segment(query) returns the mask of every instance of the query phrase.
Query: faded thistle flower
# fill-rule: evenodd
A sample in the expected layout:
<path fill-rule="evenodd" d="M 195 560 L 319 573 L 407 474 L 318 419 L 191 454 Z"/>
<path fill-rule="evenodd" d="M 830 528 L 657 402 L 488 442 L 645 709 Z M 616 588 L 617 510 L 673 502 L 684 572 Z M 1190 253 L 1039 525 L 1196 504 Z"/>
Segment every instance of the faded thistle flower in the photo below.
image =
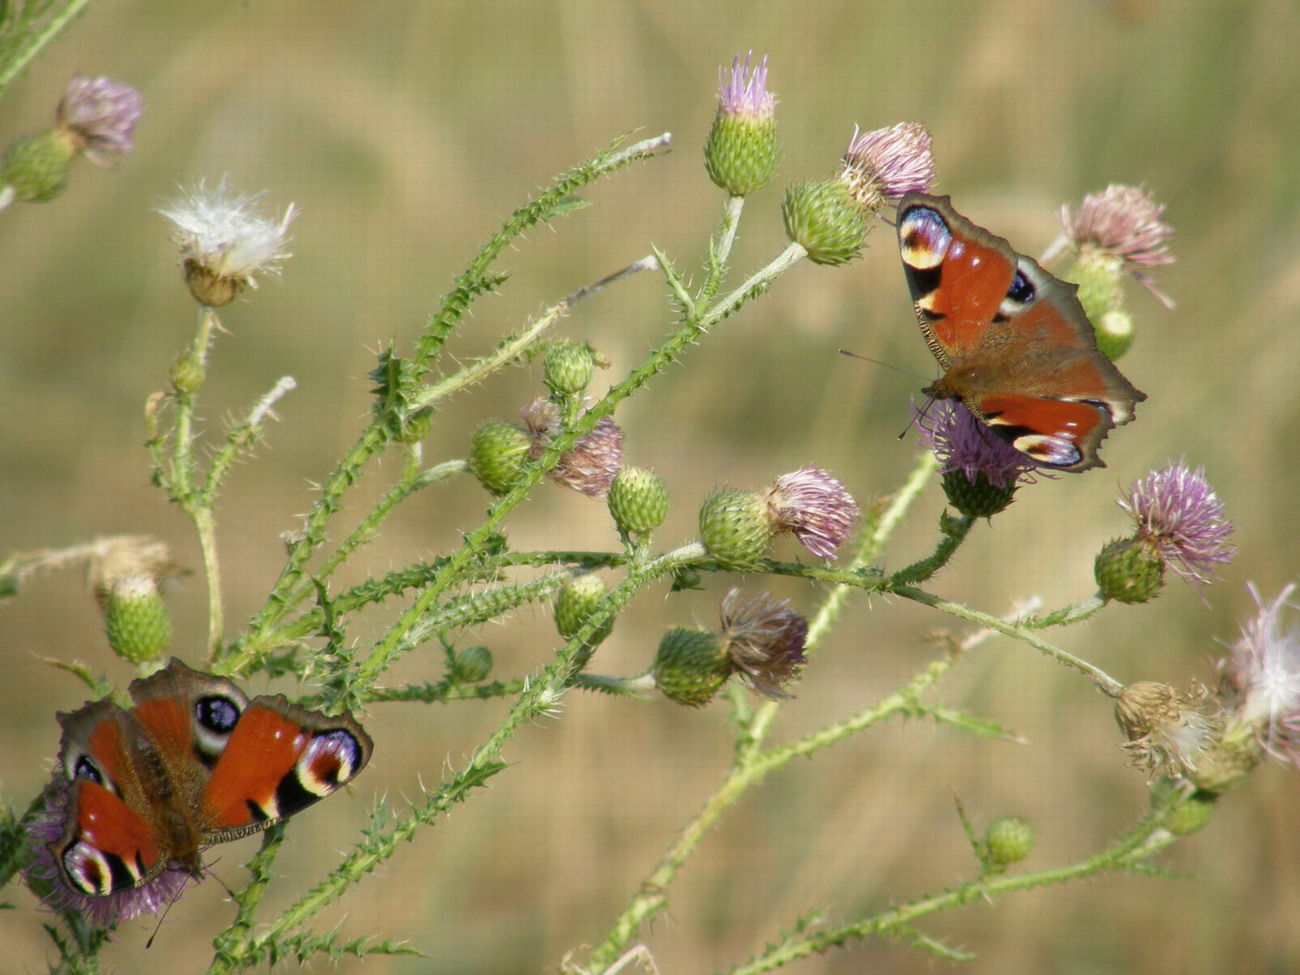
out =
<path fill-rule="evenodd" d="M 1128 739 L 1122 747 L 1131 755 L 1134 765 L 1152 772 L 1158 771 L 1174 777 L 1186 776 L 1200 766 L 1222 730 L 1222 721 L 1217 707 L 1203 687 L 1196 687 L 1187 693 L 1161 683 L 1141 681 L 1125 687 L 1120 694 L 1116 707 L 1116 719 Z"/>
<path fill-rule="evenodd" d="M 1130 347 L 1136 330 L 1131 315 L 1125 308 L 1121 285 L 1124 274 L 1131 274 L 1169 309 L 1174 303 L 1156 288 L 1147 269 L 1174 262 L 1169 246 L 1174 230 L 1163 218 L 1164 207 L 1154 202 L 1147 190 L 1114 184 L 1105 190 L 1085 197 L 1076 215 L 1065 205 L 1059 211 L 1067 240 L 1077 253 L 1077 263 L 1063 275 L 1079 285 L 1078 297 L 1096 331 L 1100 351 L 1115 360 Z"/>
<path fill-rule="evenodd" d="M 556 482 L 594 498 L 604 497 L 622 464 L 624 434 L 611 417 L 603 417 L 592 431 L 578 440 L 572 449 L 562 455 L 557 464 L 547 475 Z M 534 460 L 543 454 L 552 440 L 563 431 L 558 408 L 551 400 L 540 397 L 520 412 L 531 438 L 529 457 Z"/>
<path fill-rule="evenodd" d="M 806 620 L 785 601 L 766 594 L 741 602 L 740 589 L 732 588 L 721 605 L 721 637 L 735 673 L 758 693 L 772 699 L 789 697 L 784 689 L 806 661 L 804 653 L 808 627 Z"/>
<path fill-rule="evenodd" d="M 40 134 L 16 140 L 8 147 L 0 164 L 0 209 L 17 199 L 32 202 L 46 202 L 60 195 L 66 186 L 69 164 L 79 154 L 98 164 L 107 165 L 109 153 L 125 154 L 131 151 L 133 129 L 143 111 L 143 102 L 138 92 L 130 86 L 107 77 L 91 78 L 77 74 L 69 82 L 58 105 L 54 127 Z"/>
<path fill-rule="evenodd" d="M 76 74 L 68 84 L 56 111 L 56 124 L 88 159 L 102 165 L 107 163 L 100 153 L 127 154 L 134 148 L 131 139 L 135 125 L 143 112 L 143 101 L 138 91 L 128 85 L 104 76 L 93 78 Z"/>
<path fill-rule="evenodd" d="M 799 183 L 787 190 L 783 203 L 783 218 L 788 238 L 804 247 L 811 261 L 829 265 L 842 264 L 858 256 L 870 226 L 869 217 L 882 209 L 886 202 L 910 192 L 926 190 L 935 178 L 928 130 L 916 123 L 900 123 L 862 134 L 856 127 L 836 178 Z"/>
<path fill-rule="evenodd" d="M 700 539 L 708 551 L 723 567 L 742 570 L 751 566 L 764 556 L 773 536 L 785 533 L 793 534 L 813 555 L 829 560 L 848 538 L 860 513 L 859 507 L 840 481 L 820 468 L 806 467 L 780 476 L 761 492 L 726 489 L 713 493 L 702 505 L 699 515 Z"/>
<path fill-rule="evenodd" d="M 231 190 L 224 176 L 215 188 L 209 188 L 204 181 L 156 210 L 174 224 L 172 239 L 179 249 L 184 276 L 191 293 L 198 302 L 209 307 L 225 307 L 246 287 L 256 288 L 258 276 L 278 273 L 282 262 L 292 256 L 284 250 L 288 240 L 288 227 L 299 212 L 291 203 L 279 220 L 265 217 L 257 204 L 263 194 L 241 194 Z"/>
<path fill-rule="evenodd" d="M 920 442 L 932 451 L 939 463 L 945 494 L 955 509 L 969 517 L 990 517 L 1009 506 L 1019 485 L 1033 483 L 1037 467 L 1030 459 L 982 423 L 961 403 L 949 400 L 937 400 L 930 403 L 924 413 L 917 412 L 913 421 L 921 432 Z"/>
<path fill-rule="evenodd" d="M 59 868 L 51 846 L 63 838 L 72 785 L 60 770 L 46 791 L 45 806 L 26 824 L 27 837 L 34 855 L 25 872 L 29 885 L 49 907 L 57 911 L 73 910 L 82 914 L 97 926 L 108 928 L 141 915 L 160 912 L 178 897 L 192 876 L 181 869 L 167 869 L 141 886 L 96 896 L 90 896 L 72 886 Z"/>
<path fill-rule="evenodd" d="M 730 677 L 737 675 L 757 692 L 772 699 L 788 697 L 785 688 L 805 662 L 804 651 L 808 623 L 786 603 L 767 594 L 742 602 L 738 589 L 732 589 L 721 604 L 721 632 L 677 628 L 669 631 L 661 642 L 651 672 L 660 691 L 677 703 L 699 707 L 711 701 Z"/>
<path fill-rule="evenodd" d="M 1284 624 L 1283 613 L 1298 608 L 1290 600 L 1297 587 L 1290 583 L 1272 600 L 1265 600 L 1251 584 L 1250 591 L 1258 610 L 1243 626 L 1241 636 L 1232 648 L 1231 655 L 1220 663 L 1218 694 L 1229 720 L 1214 768 L 1207 769 L 1203 788 L 1227 787 L 1217 780 L 1211 781 L 1209 772 L 1233 782 L 1232 773 L 1244 774 L 1264 752 L 1282 762 L 1300 767 L 1300 625 L 1293 621 Z"/>
<path fill-rule="evenodd" d="M 860 514 L 859 506 L 840 481 L 822 469 L 809 466 L 780 476 L 763 492 L 773 519 L 777 533 L 792 533 L 809 552 L 822 559 L 833 559 L 841 546 L 847 541 Z"/>
<path fill-rule="evenodd" d="M 780 152 L 775 123 L 775 96 L 767 90 L 767 57 L 751 71 L 752 51 L 743 59 L 738 53 L 733 60 L 729 74 L 723 68 L 719 68 L 720 90 L 718 111 L 705 146 L 706 169 L 712 181 L 733 196 L 745 196 L 761 188 L 775 177 L 779 166 Z"/>
<path fill-rule="evenodd" d="M 1232 561 L 1234 549 L 1227 541 L 1234 527 L 1224 516 L 1223 504 L 1205 479 L 1203 466 L 1191 471 L 1182 460 L 1135 482 L 1117 503 L 1133 518 L 1136 530 L 1132 540 L 1159 560 L 1163 568 L 1172 569 L 1199 590 L 1213 581 L 1216 567 Z"/>

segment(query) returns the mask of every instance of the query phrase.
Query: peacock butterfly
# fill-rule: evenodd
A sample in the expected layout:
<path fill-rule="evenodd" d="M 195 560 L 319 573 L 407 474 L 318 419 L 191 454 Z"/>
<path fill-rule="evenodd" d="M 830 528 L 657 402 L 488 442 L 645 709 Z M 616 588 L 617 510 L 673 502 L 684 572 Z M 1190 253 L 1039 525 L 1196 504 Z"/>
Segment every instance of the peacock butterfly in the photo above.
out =
<path fill-rule="evenodd" d="M 1135 404 L 1146 399 L 1097 348 L 1094 330 L 1076 296 L 1077 287 L 1054 277 L 1032 259 L 1016 253 L 1005 239 L 993 235 L 953 210 L 948 198 L 910 192 L 899 201 L 896 226 L 904 269 L 923 335 L 945 374 L 922 392 L 934 398 L 959 400 L 985 425 L 1043 468 L 1075 472 L 1106 465 L 1098 456 L 1099 445 L 1113 427 L 1132 421 Z"/>
<path fill-rule="evenodd" d="M 281 695 L 249 698 L 227 679 L 193 670 L 174 657 L 165 669 L 131 683 L 128 691 L 135 705 L 128 711 L 107 700 L 91 702 L 71 714 L 57 714 L 63 733 L 59 764 L 70 785 L 63 836 L 47 845 L 62 879 L 75 894 L 95 898 L 144 886 L 168 868 L 202 877 L 201 849 L 263 830 L 337 790 L 364 769 L 372 750 L 372 740 L 350 715 L 328 716 L 290 703 Z"/>

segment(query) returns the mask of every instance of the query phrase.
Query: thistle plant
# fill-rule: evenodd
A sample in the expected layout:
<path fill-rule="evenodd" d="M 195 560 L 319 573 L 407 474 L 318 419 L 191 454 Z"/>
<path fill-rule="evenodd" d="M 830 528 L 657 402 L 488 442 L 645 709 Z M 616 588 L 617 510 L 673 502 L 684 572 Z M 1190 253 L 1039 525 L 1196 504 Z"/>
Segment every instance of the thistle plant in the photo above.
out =
<path fill-rule="evenodd" d="M 280 959 L 439 952 L 409 930 L 357 935 L 317 925 L 322 908 L 357 895 L 414 835 L 475 804 L 481 786 L 511 787 L 510 745 L 524 727 L 563 720 L 574 694 L 612 694 L 621 708 L 708 708 L 735 746 L 712 791 L 592 943 L 536 967 L 605 974 L 651 954 L 681 870 L 746 793 L 790 767 L 908 717 L 985 738 L 1015 741 L 1018 735 L 943 695 L 950 676 L 996 636 L 1071 669 L 1079 697 L 1117 712 L 1116 764 L 1127 761 L 1152 778 L 1151 801 L 1117 840 L 1072 863 L 1024 866 L 1038 835 L 1052 828 L 999 809 L 980 833 L 959 803 L 952 822 L 969 840 L 971 861 L 945 892 L 818 917 L 813 903 L 778 930 L 756 932 L 752 952 L 730 971 L 751 974 L 876 938 L 898 939 L 948 961 L 970 957 L 922 931 L 928 916 L 1062 882 L 1159 869 L 1159 853 L 1210 820 L 1215 797 L 1243 784 L 1266 756 L 1297 765 L 1300 718 L 1300 637 L 1285 622 L 1293 586 L 1274 598 L 1252 590 L 1257 609 L 1210 688 L 1191 680 L 1186 691 L 1133 675 L 1124 681 L 1058 646 L 1052 637 L 1119 603 L 1141 603 L 1159 595 L 1167 567 L 1203 591 L 1232 554 L 1224 502 L 1183 461 L 1141 478 L 1118 501 L 1134 522 L 1133 537 L 1108 544 L 1095 558 L 1098 592 L 1062 607 L 1005 617 L 943 596 L 942 572 L 972 534 L 1006 513 L 1017 491 L 1050 491 L 1055 482 L 956 404 L 934 403 L 921 420 L 922 448 L 901 484 L 874 484 L 865 470 L 776 469 L 759 489 L 725 486 L 695 498 L 653 471 L 672 442 L 640 443 L 620 429 L 616 413 L 634 395 L 653 404 L 657 379 L 672 365 L 709 369 L 709 336 L 737 321 L 799 261 L 837 267 L 855 258 L 901 194 L 930 186 L 935 170 L 929 133 L 911 121 L 854 133 L 835 177 L 794 182 L 780 204 L 788 238 L 762 267 L 737 275 L 731 250 L 746 207 L 776 205 L 760 191 L 778 175 L 775 104 L 766 60 L 736 59 L 723 80 L 713 132 L 691 137 L 705 146 L 706 173 L 723 191 L 720 218 L 698 267 L 658 250 L 593 269 L 589 286 L 549 299 L 528 323 L 470 360 L 451 360 L 446 345 L 481 299 L 508 284 L 497 260 L 530 229 L 578 216 L 574 200 L 589 187 L 638 166 L 680 164 L 668 134 L 631 142 L 621 138 L 561 175 L 516 210 L 468 263 L 413 339 L 381 349 L 370 375 L 372 406 L 341 459 L 326 470 L 263 603 L 246 620 L 227 619 L 218 512 L 224 486 L 291 404 L 296 381 L 285 375 L 216 435 L 198 424 L 209 374 L 221 368 L 225 329 L 269 273 L 293 288 L 287 235 L 313 232 L 291 203 L 272 210 L 224 177 L 199 182 L 159 208 L 173 235 L 195 323 L 161 390 L 143 399 L 152 484 L 189 518 L 199 541 L 208 624 L 204 646 L 184 646 L 169 625 L 167 580 L 181 570 L 157 540 L 131 537 L 8 557 L 3 566 L 7 592 L 17 592 L 41 572 L 88 564 L 108 635 L 94 665 L 70 668 L 97 698 L 111 689 L 92 676 L 112 653 L 148 674 L 172 653 L 222 677 L 305 675 L 312 690 L 298 699 L 328 714 L 435 703 L 465 708 L 502 700 L 506 714 L 459 768 L 422 768 L 426 789 L 416 797 L 376 799 L 368 828 L 284 911 L 263 906 L 288 823 L 269 830 L 227 917 L 213 923 L 210 972 L 250 971 Z M 3 825 L 0 878 L 27 885 L 55 912 L 52 971 L 90 971 L 113 964 L 108 932 L 128 918 L 163 910 L 190 878 L 171 869 L 122 896 L 71 891 L 47 854 L 67 817 L 68 783 L 58 778 Z M 847 605 L 869 602 L 873 613 L 913 601 L 955 630 L 896 688 L 811 730 L 784 736 L 780 719 L 816 671 Z M 483 518 L 460 527 L 461 544 L 354 583 L 338 580 L 402 504 L 421 491 L 472 492 L 487 504 Z M 667 291 L 666 338 L 631 367 L 611 367 L 580 314 L 602 292 L 637 274 L 656 275 Z M 623 542 L 615 551 L 522 550 L 503 531 L 537 491 L 574 490 Z M 489 376 L 538 359 L 544 367 L 535 397 L 509 419 L 483 414 L 455 457 L 424 456 L 442 407 Z M 1075 222 L 1077 237 L 1126 250 L 1129 264 L 1148 268 L 1171 260 L 1156 212 L 1141 218 L 1121 245 L 1089 203 Z M 556 629 L 534 629 L 550 656 L 530 672 L 498 649 L 485 626 L 529 606 L 552 610 Z M 947 499 L 927 555 L 902 566 L 890 547 L 905 519 L 922 516 L 921 492 L 937 479 Z M 705 628 L 685 618 L 673 595 L 691 587 L 718 592 L 717 623 Z M 657 600 L 664 623 L 654 636 L 616 622 L 634 599 Z M 645 664 L 631 674 L 611 673 L 601 651 L 611 638 L 633 642 Z M 662 528 L 672 507 L 696 511 L 696 537 L 665 541 Z M 349 528 L 340 515 L 366 477 L 385 487 Z M 776 577 L 803 581 L 798 598 L 780 599 L 765 588 Z M 394 683 L 398 662 L 418 664 L 423 683 Z M 378 637 L 356 637 L 361 619 L 381 621 Z"/>

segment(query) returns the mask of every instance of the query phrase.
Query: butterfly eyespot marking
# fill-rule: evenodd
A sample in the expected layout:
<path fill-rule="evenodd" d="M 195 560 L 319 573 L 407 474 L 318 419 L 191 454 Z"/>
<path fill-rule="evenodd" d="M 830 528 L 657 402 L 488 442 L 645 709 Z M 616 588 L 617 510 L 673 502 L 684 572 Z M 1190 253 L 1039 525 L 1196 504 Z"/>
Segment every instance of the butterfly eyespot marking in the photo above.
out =
<path fill-rule="evenodd" d="M 1054 467 L 1069 467 L 1081 462 L 1084 456 L 1073 442 L 1065 438 L 1039 434 L 1025 434 L 1010 441 L 1015 448 L 1042 464 Z"/>
<path fill-rule="evenodd" d="M 103 773 L 97 764 L 87 755 L 82 754 L 76 757 L 71 770 L 71 777 L 75 779 L 84 779 L 101 786 L 105 785 Z"/>
<path fill-rule="evenodd" d="M 242 713 L 239 702 L 227 695 L 214 694 L 198 698 L 193 704 L 194 714 L 195 753 L 207 763 L 212 764 L 221 754 Z"/>
<path fill-rule="evenodd" d="M 1020 304 L 1026 304 L 1034 300 L 1036 296 L 1036 289 L 1032 283 L 1021 270 L 1017 269 L 1015 276 L 1007 292 L 1007 298 Z"/>
<path fill-rule="evenodd" d="M 141 863 L 132 864 L 115 855 L 103 851 L 86 842 L 77 842 L 67 848 L 62 855 L 62 863 L 68 880 L 86 896 L 105 896 L 116 891 L 132 888 L 138 885 L 145 872 Z"/>
<path fill-rule="evenodd" d="M 947 257 L 954 238 L 945 220 L 937 211 L 923 207 L 914 207 L 905 214 L 899 225 L 900 247 L 903 259 L 908 266 L 916 271 L 937 270 Z"/>

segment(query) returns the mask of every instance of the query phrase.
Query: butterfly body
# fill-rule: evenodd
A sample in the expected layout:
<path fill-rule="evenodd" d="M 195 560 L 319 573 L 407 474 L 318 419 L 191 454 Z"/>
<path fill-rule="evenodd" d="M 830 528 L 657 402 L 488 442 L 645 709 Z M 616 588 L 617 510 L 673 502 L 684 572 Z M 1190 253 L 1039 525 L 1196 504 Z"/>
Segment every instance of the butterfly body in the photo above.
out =
<path fill-rule="evenodd" d="M 57 716 L 64 732 L 59 764 L 69 783 L 69 801 L 63 835 L 48 846 L 62 878 L 76 893 L 93 897 L 142 886 L 169 868 L 201 876 L 203 848 L 263 830 L 343 786 L 360 772 L 370 757 L 373 742 L 349 715 L 331 717 L 291 704 L 282 695 L 248 698 L 231 681 L 191 669 L 175 658 L 163 671 L 133 682 L 128 690 L 135 706 L 126 711 L 110 701 L 92 702 L 75 712 Z"/>
<path fill-rule="evenodd" d="M 1052 276 L 1031 258 L 1016 253 L 1007 242 L 972 223 L 953 209 L 948 198 L 912 193 L 900 199 L 897 224 L 901 255 L 920 327 L 944 374 L 923 392 L 937 399 L 954 399 L 963 403 L 977 418 L 1040 466 L 1070 472 L 1104 465 L 1096 451 L 1109 430 L 1133 420 L 1135 404 L 1145 399 L 1097 348 L 1095 333 L 1075 295 L 1077 288 Z"/>

